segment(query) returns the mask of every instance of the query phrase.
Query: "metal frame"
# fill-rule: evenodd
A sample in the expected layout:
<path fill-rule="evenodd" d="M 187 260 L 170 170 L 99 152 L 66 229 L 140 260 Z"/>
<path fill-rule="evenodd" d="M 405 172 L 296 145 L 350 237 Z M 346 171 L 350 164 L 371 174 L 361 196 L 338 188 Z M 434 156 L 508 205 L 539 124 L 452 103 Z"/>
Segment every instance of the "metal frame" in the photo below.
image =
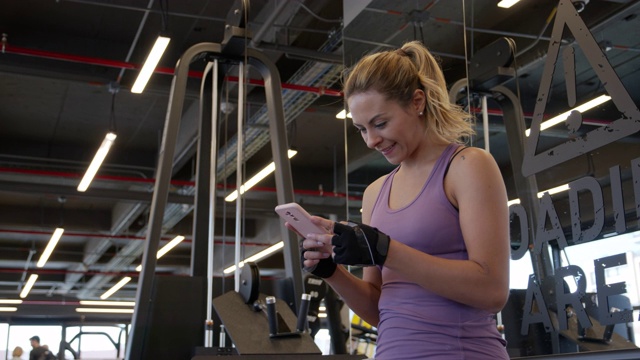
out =
<path fill-rule="evenodd" d="M 222 45 L 215 43 L 201 43 L 193 46 L 186 51 L 177 63 L 171 87 L 167 113 L 159 155 L 158 166 L 149 219 L 149 230 L 146 237 L 146 247 L 143 255 L 141 272 L 136 297 L 136 305 L 132 319 L 131 332 L 127 346 L 126 359 L 142 359 L 146 332 L 145 327 L 149 320 L 150 303 L 156 264 L 156 256 L 162 231 L 164 212 L 167 202 L 177 136 L 184 102 L 189 68 L 191 61 L 203 53 L 224 58 Z M 278 203 L 293 202 L 294 198 L 290 164 L 287 155 L 287 144 L 282 95 L 281 81 L 277 69 L 273 63 L 261 53 L 252 49 L 246 49 L 245 59 L 260 72 L 264 79 L 270 131 L 272 140 L 271 145 L 276 167 L 275 177 Z M 284 253 L 286 276 L 292 278 L 296 305 L 301 297 L 303 287 L 300 260 L 298 254 L 297 238 L 281 224 L 281 232 L 285 245 L 283 249 Z M 199 196 L 198 206 L 208 201 Z M 205 169 L 201 169 L 198 180 L 205 176 Z M 203 247 L 195 244 L 199 239 L 194 238 L 194 246 Z"/>

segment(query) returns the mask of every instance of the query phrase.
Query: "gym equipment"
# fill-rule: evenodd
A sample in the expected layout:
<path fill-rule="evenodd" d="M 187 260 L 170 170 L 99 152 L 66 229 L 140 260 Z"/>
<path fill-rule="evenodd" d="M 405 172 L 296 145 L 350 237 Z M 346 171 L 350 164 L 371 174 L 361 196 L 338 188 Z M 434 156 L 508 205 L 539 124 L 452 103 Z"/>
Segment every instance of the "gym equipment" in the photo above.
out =
<path fill-rule="evenodd" d="M 301 306 L 297 317 L 286 303 L 279 300 L 274 296 L 268 296 L 259 292 L 259 268 L 253 263 L 246 263 L 240 274 L 241 283 L 239 292 L 230 291 L 212 300 L 213 306 L 237 352 L 240 355 L 263 354 L 322 354 L 310 335 L 304 331 L 307 316 L 305 307 L 308 311 L 310 296 L 303 296 L 303 302 L 308 306 Z"/>

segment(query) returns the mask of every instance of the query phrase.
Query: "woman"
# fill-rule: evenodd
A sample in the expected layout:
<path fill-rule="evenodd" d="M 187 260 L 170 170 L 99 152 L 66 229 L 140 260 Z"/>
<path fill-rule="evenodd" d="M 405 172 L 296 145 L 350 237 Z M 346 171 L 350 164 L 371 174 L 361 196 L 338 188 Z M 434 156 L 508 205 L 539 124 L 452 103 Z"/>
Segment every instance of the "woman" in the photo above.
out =
<path fill-rule="evenodd" d="M 24 352 L 22 348 L 20 346 L 16 346 L 13 351 L 12 354 L 12 360 L 18 360 L 22 359 L 22 356 Z"/>
<path fill-rule="evenodd" d="M 347 74 L 344 93 L 354 124 L 369 148 L 377 150 L 397 168 L 368 186 L 363 196 L 362 224 L 343 224 L 313 216 L 313 222 L 333 231 L 335 235 L 307 234 L 303 243 L 304 266 L 325 279 L 356 314 L 379 329 L 375 359 L 508 359 L 504 341 L 497 330 L 494 315 L 502 309 L 508 297 L 509 269 L 508 213 L 506 190 L 498 167 L 491 155 L 484 150 L 460 145 L 473 132 L 466 113 L 450 103 L 443 74 L 436 60 L 420 42 L 411 42 L 396 50 L 370 55 L 360 60 Z M 361 280 L 335 264 L 374 265 L 365 267 Z"/>

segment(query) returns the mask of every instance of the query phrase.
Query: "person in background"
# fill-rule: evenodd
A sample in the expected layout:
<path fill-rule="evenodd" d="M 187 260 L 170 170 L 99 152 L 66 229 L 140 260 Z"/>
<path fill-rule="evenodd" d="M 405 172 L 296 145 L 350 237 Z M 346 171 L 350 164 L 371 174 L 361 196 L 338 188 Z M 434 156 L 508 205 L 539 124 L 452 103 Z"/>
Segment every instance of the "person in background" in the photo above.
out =
<path fill-rule="evenodd" d="M 22 348 L 20 346 L 16 346 L 13 351 L 12 354 L 12 360 L 21 360 L 24 352 Z"/>
<path fill-rule="evenodd" d="M 40 345 L 40 340 L 39 336 L 34 336 L 29 339 L 31 343 L 32 349 L 30 353 L 29 360 L 44 360 L 55 359 L 55 357 L 48 349 L 48 347 Z"/>
<path fill-rule="evenodd" d="M 496 327 L 495 316 L 506 303 L 509 291 L 509 220 L 506 189 L 497 164 L 489 153 L 481 149 L 462 145 L 474 132 L 467 113 L 450 102 L 443 73 L 437 61 L 421 43 L 414 41 L 405 44 L 399 49 L 366 56 L 347 72 L 343 91 L 355 127 L 369 148 L 379 151 L 396 169 L 367 186 L 362 201 L 362 224 L 350 222 L 335 222 L 319 217 L 312 217 L 312 221 L 333 234 L 300 234 L 304 237 L 302 254 L 305 268 L 326 280 L 356 314 L 379 330 L 375 360 L 444 359 L 508 359 L 504 341 Z M 364 266 L 361 279 L 336 264 Z"/>

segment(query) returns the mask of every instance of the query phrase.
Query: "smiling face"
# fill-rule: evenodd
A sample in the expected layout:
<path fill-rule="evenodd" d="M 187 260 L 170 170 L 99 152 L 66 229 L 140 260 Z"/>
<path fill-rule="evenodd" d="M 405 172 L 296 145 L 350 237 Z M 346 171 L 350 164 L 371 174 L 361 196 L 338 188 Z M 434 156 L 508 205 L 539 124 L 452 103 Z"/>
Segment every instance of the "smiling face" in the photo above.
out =
<path fill-rule="evenodd" d="M 390 163 L 396 165 L 415 158 L 424 144 L 426 130 L 424 115 L 420 115 L 420 111 L 424 108 L 424 93 L 417 89 L 413 100 L 408 106 L 404 106 L 396 101 L 388 100 L 381 93 L 374 91 L 354 94 L 347 100 L 352 117 L 354 126 L 358 129 L 368 147 L 381 152 Z"/>

